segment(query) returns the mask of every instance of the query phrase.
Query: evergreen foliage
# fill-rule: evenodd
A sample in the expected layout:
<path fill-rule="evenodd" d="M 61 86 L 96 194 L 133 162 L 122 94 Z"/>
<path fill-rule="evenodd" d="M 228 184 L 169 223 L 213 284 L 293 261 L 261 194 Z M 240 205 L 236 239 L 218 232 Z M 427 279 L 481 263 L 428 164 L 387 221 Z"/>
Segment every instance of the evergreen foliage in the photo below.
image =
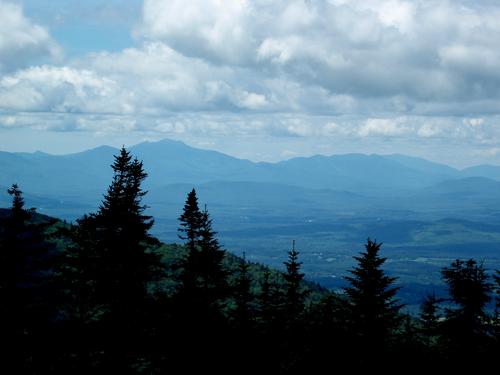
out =
<path fill-rule="evenodd" d="M 344 290 L 349 297 L 351 309 L 352 328 L 359 337 L 363 350 L 380 350 L 386 346 L 391 337 L 391 333 L 399 324 L 401 319 L 399 312 L 402 306 L 395 297 L 399 287 L 393 286 L 397 278 L 386 275 L 382 268 L 387 258 L 380 257 L 379 252 L 382 244 L 368 239 L 365 247 L 365 251 L 354 258 L 359 264 L 350 271 L 352 275 L 345 278 L 352 285 Z"/>
<path fill-rule="evenodd" d="M 452 350 L 460 353 L 469 352 L 473 353 L 483 349 L 488 343 L 488 324 L 490 318 L 486 311 L 486 306 L 489 302 L 491 298 L 490 294 L 492 290 L 492 286 L 483 264 L 478 264 L 473 258 L 465 261 L 457 259 L 448 267 L 444 267 L 442 271 L 443 280 L 447 283 L 451 300 L 458 306 L 454 309 L 447 309 L 447 318 L 445 326 Z"/>
<path fill-rule="evenodd" d="M 52 300 L 50 280 L 52 272 L 51 266 L 54 262 L 53 247 L 46 241 L 45 230 L 47 225 L 35 223 L 35 209 L 25 209 L 22 192 L 16 183 L 7 190 L 12 200 L 10 211 L 0 222 L 0 328 L 3 340 L 7 343 L 4 350 L 6 367 L 10 365 L 22 372 L 34 372 L 45 367 L 45 349 L 42 338 L 46 333 L 46 323 L 52 319 Z"/>

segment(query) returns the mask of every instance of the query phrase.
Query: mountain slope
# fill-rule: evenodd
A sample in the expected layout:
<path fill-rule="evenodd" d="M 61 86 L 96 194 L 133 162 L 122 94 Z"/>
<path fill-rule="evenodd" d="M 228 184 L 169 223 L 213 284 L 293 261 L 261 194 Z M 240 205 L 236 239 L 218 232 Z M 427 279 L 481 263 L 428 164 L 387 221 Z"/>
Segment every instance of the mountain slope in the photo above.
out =
<path fill-rule="evenodd" d="M 495 177 L 500 167 L 480 166 L 460 171 L 450 167 L 418 158 L 401 155 L 372 155 L 356 154 L 304 157 L 295 158 L 277 163 L 257 163 L 232 157 L 215 151 L 196 149 L 178 141 L 165 140 L 157 142 L 145 142 L 132 147 L 131 152 L 143 161 L 149 176 L 146 183 L 147 189 L 155 196 L 174 194 L 173 188 L 166 185 L 183 184 L 185 189 L 206 184 L 203 188 L 209 195 L 207 201 L 225 202 L 240 206 L 265 204 L 310 207 L 321 205 L 345 207 L 347 201 L 354 208 L 371 202 L 361 197 L 372 197 L 385 201 L 400 197 L 417 196 L 435 198 L 428 192 L 441 189 L 438 184 L 476 175 L 486 175 Z M 74 154 L 58 156 L 39 152 L 31 153 L 14 153 L 0 152 L 0 186 L 9 186 L 14 182 L 19 183 L 22 189 L 33 196 L 42 199 L 77 203 L 84 206 L 95 206 L 110 182 L 112 172 L 109 166 L 118 150 L 107 146 L 97 148 Z M 480 190 L 484 188 L 485 180 L 469 180 L 470 189 L 477 183 Z M 341 191 L 354 194 L 356 198 L 337 199 Z M 482 199 L 481 194 L 476 194 L 474 199 Z M 447 196 L 453 196 L 450 191 Z"/>

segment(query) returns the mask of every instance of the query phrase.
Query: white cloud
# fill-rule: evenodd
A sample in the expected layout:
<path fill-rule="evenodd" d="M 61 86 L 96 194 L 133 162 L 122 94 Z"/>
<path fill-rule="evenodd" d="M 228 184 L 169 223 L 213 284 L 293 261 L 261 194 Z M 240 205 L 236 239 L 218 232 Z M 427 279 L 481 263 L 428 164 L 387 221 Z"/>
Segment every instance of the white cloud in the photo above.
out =
<path fill-rule="evenodd" d="M 419 137 L 428 138 L 435 137 L 442 134 L 442 129 L 434 124 L 432 124 L 426 123 L 418 129 L 417 133 Z"/>
<path fill-rule="evenodd" d="M 194 56 L 229 66 L 243 66 L 262 71 L 268 68 L 270 73 L 285 76 L 290 80 L 321 87 L 336 95 L 349 95 L 359 97 L 382 97 L 405 96 L 416 103 L 437 100 L 455 101 L 464 98 L 476 98 L 494 94 L 500 97 L 497 81 L 500 77 L 497 67 L 500 60 L 497 43 L 500 38 L 500 27 L 497 21 L 500 15 L 500 6 L 489 3 L 482 5 L 463 0 L 452 2 L 441 0 L 419 1 L 385 0 L 319 1 L 307 2 L 302 0 L 256 1 L 192 1 L 188 3 L 177 1 L 146 0 L 143 9 L 142 35 L 146 38 L 162 41 L 186 56 Z"/>
<path fill-rule="evenodd" d="M 410 131 L 406 122 L 405 119 L 399 118 L 394 119 L 378 118 L 368 118 L 365 122 L 358 130 L 358 134 L 363 137 L 372 136 L 385 136 L 389 137 L 396 136 L 400 136 L 406 134 Z"/>
<path fill-rule="evenodd" d="M 0 107 L 6 110 L 28 111 L 79 112 L 111 112 L 126 113 L 128 108 L 127 103 L 121 95 L 117 83 L 108 78 L 102 77 L 89 70 L 81 70 L 65 67 L 39 66 L 18 71 L 14 74 L 3 77 L 0 81 Z"/>
<path fill-rule="evenodd" d="M 57 57 L 61 54 L 61 50 L 49 34 L 48 30 L 42 26 L 33 22 L 25 16 L 20 5 L 8 1 L 0 0 L 0 73 L 3 71 L 11 71 L 17 68 L 25 65 L 38 59 L 48 57 Z"/>
<path fill-rule="evenodd" d="M 58 48 L 46 28 L 27 19 L 20 6 L 0 0 L 0 128 L 32 127 L 62 131 L 87 131 L 102 135 L 117 132 L 145 132 L 149 136 L 253 136 L 313 139 L 358 140 L 365 143 L 372 139 L 419 142 L 449 139 L 494 147 L 499 138 L 500 78 L 499 70 L 500 5 L 490 2 L 431 0 L 322 0 L 312 1 L 294 0 L 178 1 L 145 0 L 140 24 L 135 32 L 136 44 L 119 52 L 103 52 L 52 62 L 38 59 L 57 56 Z"/>

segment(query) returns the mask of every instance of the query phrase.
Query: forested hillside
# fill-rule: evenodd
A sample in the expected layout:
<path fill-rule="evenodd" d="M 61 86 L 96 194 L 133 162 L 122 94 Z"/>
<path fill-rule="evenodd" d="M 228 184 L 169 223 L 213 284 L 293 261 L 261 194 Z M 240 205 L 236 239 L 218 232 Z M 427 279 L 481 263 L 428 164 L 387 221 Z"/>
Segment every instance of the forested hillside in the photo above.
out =
<path fill-rule="evenodd" d="M 418 314 L 408 315 L 397 293 L 406 286 L 395 275 L 386 273 L 383 244 L 371 239 L 359 243 L 359 252 L 341 290 L 333 292 L 309 281 L 303 271 L 300 247 L 295 244 L 293 233 L 289 236 L 290 250 L 282 255 L 283 272 L 231 255 L 221 246 L 211 214 L 198 197 L 195 189 L 187 190 L 183 210 L 179 212 L 177 231 L 181 244 L 162 244 L 151 232 L 153 220 L 145 203 L 147 174 L 144 165 L 123 147 L 114 158 L 110 183 L 96 211 L 88 213 L 71 224 L 39 214 L 26 208 L 21 188 L 15 184 L 8 189 L 11 207 L 0 211 L 0 289 L 2 338 L 7 345 L 3 352 L 3 368 L 24 374 L 132 374 L 249 373 L 294 374 L 367 370 L 401 371 L 401 367 L 422 370 L 494 365 L 500 351 L 500 271 L 490 272 L 487 264 L 471 259 L 458 259 L 441 269 L 441 275 L 448 292 L 441 294 L 429 289 Z"/>

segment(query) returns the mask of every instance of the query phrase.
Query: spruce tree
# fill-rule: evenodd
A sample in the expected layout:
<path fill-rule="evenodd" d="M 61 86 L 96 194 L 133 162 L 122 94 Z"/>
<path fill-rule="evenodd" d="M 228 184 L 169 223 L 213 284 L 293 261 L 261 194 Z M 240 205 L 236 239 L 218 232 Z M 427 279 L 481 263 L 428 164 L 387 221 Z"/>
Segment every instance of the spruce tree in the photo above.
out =
<path fill-rule="evenodd" d="M 447 310 L 447 318 L 445 326 L 450 342 L 450 349 L 455 352 L 472 354 L 483 350 L 488 340 L 488 322 L 490 319 L 485 308 L 491 299 L 492 286 L 489 281 L 489 277 L 483 265 L 477 263 L 473 258 L 466 261 L 457 259 L 448 267 L 444 267 L 441 272 L 442 276 L 448 287 L 449 294 L 452 300 L 457 306 L 457 308 Z"/>
<path fill-rule="evenodd" d="M 344 290 L 350 299 L 351 311 L 350 318 L 354 332 L 360 341 L 361 347 L 365 354 L 370 350 L 373 354 L 386 348 L 395 328 L 399 325 L 401 319 L 399 312 L 402 306 L 395 297 L 399 288 L 394 286 L 396 278 L 388 276 L 381 267 L 387 259 L 379 256 L 381 244 L 368 238 L 364 252 L 354 258 L 359 264 L 350 271 L 352 275 L 345 278 L 352 285 Z"/>
<path fill-rule="evenodd" d="M 198 257 L 202 215 L 198 203 L 198 199 L 194 188 L 188 195 L 181 215 L 178 219 L 180 223 L 178 228 L 179 238 L 185 241 L 187 253 L 180 266 L 182 270 L 180 278 L 181 283 L 179 296 L 183 298 L 194 298 L 194 293 L 196 293 L 197 279 L 200 266 Z"/>
<path fill-rule="evenodd" d="M 220 309 L 225 299 L 229 296 L 229 292 L 227 280 L 228 273 L 224 267 L 223 262 L 226 252 L 222 249 L 216 236 L 217 232 L 213 231 L 212 220 L 206 207 L 201 214 L 201 218 L 199 248 L 199 259 L 201 284 L 203 292 L 207 299 L 208 304 Z"/>
<path fill-rule="evenodd" d="M 494 335 L 495 338 L 497 343 L 497 347 L 500 348 L 500 270 L 496 270 L 495 274 L 493 275 L 495 283 L 495 288 L 494 286 L 495 294 L 495 306 L 493 323 Z"/>
<path fill-rule="evenodd" d="M 133 158 L 129 152 L 123 146 L 112 165 L 113 179 L 98 211 L 94 216 L 99 249 L 101 253 L 103 266 L 103 289 L 111 314 L 119 316 L 139 313 L 147 296 L 147 290 L 148 284 L 156 279 L 161 273 L 162 266 L 156 253 L 152 250 L 160 244 L 149 232 L 153 224 L 153 218 L 144 214 L 146 206 L 142 204 L 142 198 L 146 193 L 142 188 L 142 184 L 147 175 L 143 168 L 143 163 Z"/>
<path fill-rule="evenodd" d="M 208 210 L 200 211 L 198 205 L 198 200 L 194 188 L 188 195 L 183 213 L 180 217 L 180 238 L 186 240 L 187 254 L 182 265 L 181 284 L 178 296 L 181 300 L 180 304 L 187 304 L 187 308 L 210 314 L 219 314 L 224 298 L 228 297 L 227 272 L 224 268 L 223 263 L 225 252 L 221 247 L 217 239 Z"/>
<path fill-rule="evenodd" d="M 252 280 L 249 274 L 249 265 L 244 256 L 240 263 L 239 261 L 234 290 L 234 301 L 235 305 L 234 314 L 234 320 L 237 328 L 242 331 L 248 333 L 248 330 L 251 328 L 253 319 L 252 303 L 253 297 L 251 291 L 251 284 Z"/>
<path fill-rule="evenodd" d="M 67 242 L 57 269 L 57 280 L 61 293 L 60 302 L 60 312 L 64 320 L 83 326 L 92 322 L 98 321 L 102 315 L 108 312 L 107 301 L 98 289 L 103 276 L 102 263 L 102 253 L 99 247 L 98 236 L 96 232 L 95 217 L 91 215 L 86 215 L 76 220 L 76 223 L 68 227 L 59 228 L 58 236 Z"/>
<path fill-rule="evenodd" d="M 183 209 L 183 212 L 179 218 L 180 223 L 179 232 L 179 238 L 185 241 L 185 244 L 189 251 L 196 251 L 196 246 L 199 240 L 202 221 L 202 213 L 199 208 L 196 190 L 193 188 L 191 192 L 189 192 Z"/>
<path fill-rule="evenodd" d="M 51 263 L 54 257 L 54 247 L 46 241 L 44 231 L 53 222 L 48 220 L 36 224 L 35 209 L 25 209 L 23 195 L 16 183 L 8 191 L 12 201 L 10 210 L 0 224 L 0 301 L 1 305 L 0 314 L 1 335 L 6 341 L 6 360 L 17 372 L 34 372 L 43 371 L 44 362 L 47 358 L 45 350 L 47 346 L 41 346 L 42 338 L 47 332 L 51 323 L 52 313 L 50 305 L 51 296 L 50 283 L 52 276 Z"/>
<path fill-rule="evenodd" d="M 79 220 L 73 234 L 73 242 L 66 257 L 66 263 L 61 272 L 62 278 L 70 281 L 68 293 L 83 304 L 77 309 L 65 309 L 73 314 L 77 314 L 79 323 L 97 321 L 101 326 L 93 340 L 103 344 L 99 350 L 102 360 L 100 371 L 129 371 L 140 355 L 140 343 L 147 327 L 145 316 L 151 297 L 148 291 L 149 286 L 161 277 L 163 266 L 155 250 L 159 243 L 149 232 L 153 224 L 152 218 L 144 213 L 147 207 L 141 201 L 146 193 L 142 188 L 142 184 L 147 175 L 144 171 L 142 163 L 135 158 L 123 147 L 112 163 L 113 177 L 97 213 L 89 215 Z"/>
<path fill-rule="evenodd" d="M 91 216 L 86 215 L 68 227 L 64 226 L 60 228 L 57 234 L 67 244 L 57 267 L 56 280 L 59 291 L 58 307 L 60 316 L 61 336 L 57 339 L 64 343 L 59 350 L 59 371 L 68 373 L 75 372 L 88 373 L 95 372 L 102 358 L 100 354 L 103 350 L 101 343 L 102 319 L 110 311 L 104 293 L 99 293 L 99 287 L 103 274 L 102 254 L 98 246 L 95 223 L 95 219 Z"/>
<path fill-rule="evenodd" d="M 284 274 L 286 289 L 286 312 L 290 320 L 297 319 L 303 311 L 304 307 L 304 303 L 307 291 L 303 289 L 302 284 L 304 276 L 304 273 L 300 272 L 301 266 L 302 263 L 298 261 L 299 252 L 295 248 L 295 239 L 293 242 L 292 249 L 288 253 L 288 260 L 283 263 L 286 267 L 286 271 Z"/>
<path fill-rule="evenodd" d="M 439 304 L 441 300 L 437 298 L 434 293 L 426 296 L 420 307 L 420 318 L 421 334 L 427 347 L 430 348 L 434 345 L 438 331 L 439 325 L 439 321 L 441 317 L 439 311 Z"/>
<path fill-rule="evenodd" d="M 181 264 L 180 285 L 174 298 L 176 309 L 174 313 L 174 326 L 175 347 L 170 350 L 170 359 L 165 361 L 167 370 L 171 365 L 183 372 L 192 372 L 199 371 L 201 365 L 205 371 L 211 370 L 216 371 L 221 368 L 223 364 L 218 357 L 223 349 L 222 344 L 230 339 L 225 338 L 226 330 L 226 320 L 223 313 L 226 300 L 230 295 L 227 283 L 227 272 L 222 264 L 225 254 L 217 239 L 208 210 L 200 211 L 194 188 L 188 195 L 180 221 L 180 238 L 184 240 L 187 253 Z M 216 344 L 213 340 L 214 335 L 220 339 L 220 343 Z M 195 356 L 199 361 L 191 361 L 190 356 Z M 193 342 L 197 343 L 197 348 L 192 347 Z"/>

